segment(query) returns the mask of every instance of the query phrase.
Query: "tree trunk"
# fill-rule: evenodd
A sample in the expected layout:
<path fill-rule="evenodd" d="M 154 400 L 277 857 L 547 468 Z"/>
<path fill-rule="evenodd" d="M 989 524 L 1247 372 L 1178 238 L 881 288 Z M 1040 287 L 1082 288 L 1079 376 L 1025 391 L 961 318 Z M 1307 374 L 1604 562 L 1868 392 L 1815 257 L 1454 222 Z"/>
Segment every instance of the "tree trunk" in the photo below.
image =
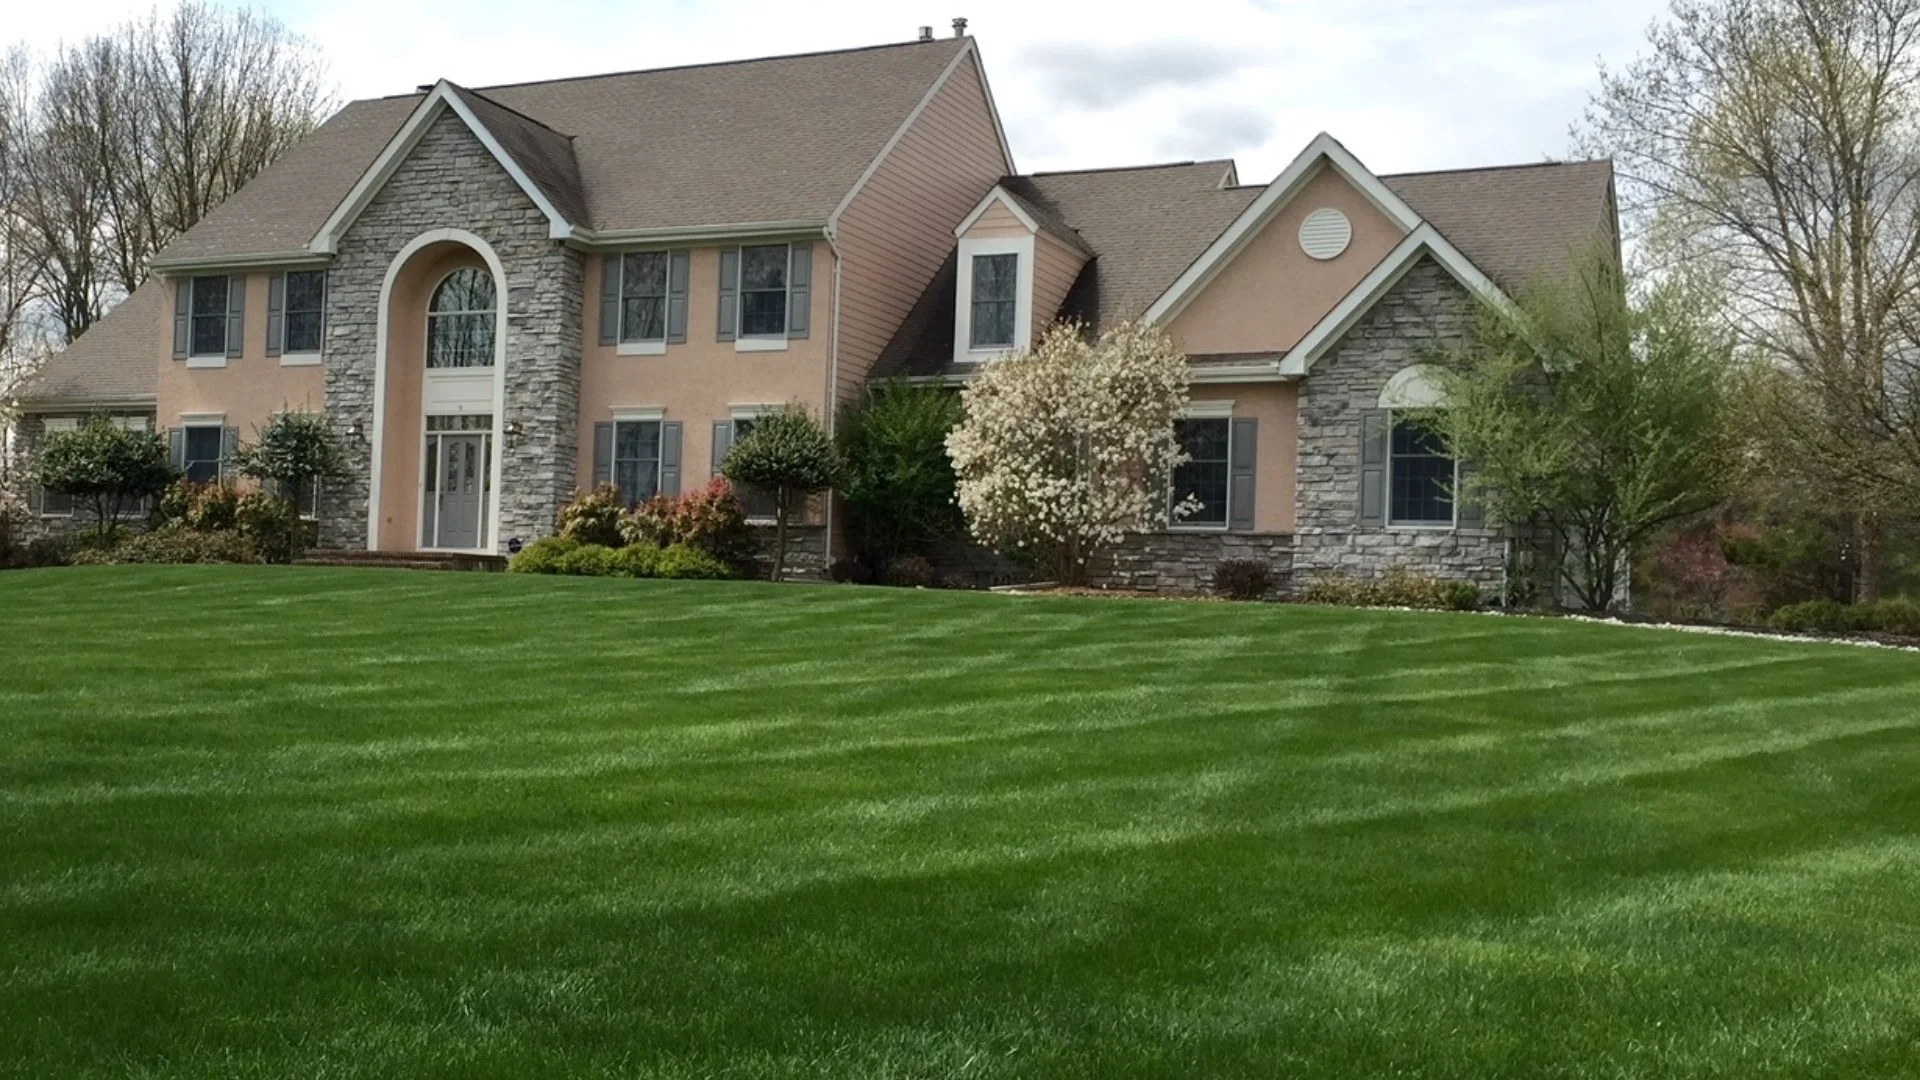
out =
<path fill-rule="evenodd" d="M 776 534 L 775 557 L 770 580 L 778 582 L 783 580 L 786 545 L 786 528 L 790 509 L 788 504 L 789 500 L 783 492 L 776 498 L 776 509 L 775 528 Z"/>
<path fill-rule="evenodd" d="M 1855 516 L 1854 525 L 1856 556 L 1856 568 L 1854 598 L 1857 603 L 1871 603 L 1880 599 L 1883 570 L 1883 554 L 1877 516 L 1871 511 L 1858 511 Z"/>

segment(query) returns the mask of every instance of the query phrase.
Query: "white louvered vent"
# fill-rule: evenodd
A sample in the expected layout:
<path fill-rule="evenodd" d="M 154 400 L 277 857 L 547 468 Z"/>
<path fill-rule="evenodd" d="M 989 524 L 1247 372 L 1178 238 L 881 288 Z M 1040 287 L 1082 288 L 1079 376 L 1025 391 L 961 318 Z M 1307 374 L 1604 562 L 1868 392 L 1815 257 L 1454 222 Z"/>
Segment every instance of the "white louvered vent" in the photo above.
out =
<path fill-rule="evenodd" d="M 1315 210 L 1302 221 L 1299 232 L 1299 240 L 1302 250 L 1310 257 L 1321 260 L 1330 260 L 1344 253 L 1350 241 L 1352 232 L 1350 220 L 1340 210 L 1328 207 Z"/>

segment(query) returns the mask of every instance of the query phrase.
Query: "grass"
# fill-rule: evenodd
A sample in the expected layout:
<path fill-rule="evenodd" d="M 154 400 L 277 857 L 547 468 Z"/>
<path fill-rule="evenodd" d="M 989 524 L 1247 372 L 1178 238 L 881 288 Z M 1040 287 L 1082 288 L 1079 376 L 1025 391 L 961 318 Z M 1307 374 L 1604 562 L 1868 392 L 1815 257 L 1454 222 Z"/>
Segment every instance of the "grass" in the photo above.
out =
<path fill-rule="evenodd" d="M 0 574 L 0 1075 L 25 1077 L 1576 1077 L 1899 1076 L 1920 1072 L 1920 656 L 1853 648 L 1455 615 L 822 588 L 309 569 L 104 567 Z"/>

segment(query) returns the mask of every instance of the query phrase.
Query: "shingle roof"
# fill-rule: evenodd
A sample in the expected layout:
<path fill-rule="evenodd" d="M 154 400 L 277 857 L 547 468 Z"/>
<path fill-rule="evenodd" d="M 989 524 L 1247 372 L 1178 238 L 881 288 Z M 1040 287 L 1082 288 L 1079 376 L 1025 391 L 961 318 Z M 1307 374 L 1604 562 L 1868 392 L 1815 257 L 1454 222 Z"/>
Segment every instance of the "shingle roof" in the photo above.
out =
<path fill-rule="evenodd" d="M 471 89 L 462 97 L 568 219 L 598 230 L 666 229 L 765 222 L 824 221 L 970 38 L 942 38 L 935 41 Z M 300 252 L 424 97 L 414 94 L 352 102 L 164 251 L 161 262 Z"/>
<path fill-rule="evenodd" d="M 165 291 L 159 279 L 148 280 L 62 351 L 47 358 L 42 368 L 21 387 L 19 398 L 32 401 L 113 402 L 150 399 L 156 394 L 159 341 L 156 337 L 165 307 Z"/>
<path fill-rule="evenodd" d="M 1561 275 L 1596 242 L 1612 243 L 1612 162 L 1605 160 L 1565 162 L 1381 176 L 1380 180 L 1506 291 L 1519 290 L 1544 275 Z"/>

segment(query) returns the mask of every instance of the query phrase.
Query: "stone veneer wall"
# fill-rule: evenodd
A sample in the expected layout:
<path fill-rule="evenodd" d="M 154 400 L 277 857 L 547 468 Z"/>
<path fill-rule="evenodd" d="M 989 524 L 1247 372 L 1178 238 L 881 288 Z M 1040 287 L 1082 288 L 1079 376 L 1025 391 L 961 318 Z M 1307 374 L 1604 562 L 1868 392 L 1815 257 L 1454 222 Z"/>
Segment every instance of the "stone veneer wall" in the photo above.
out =
<path fill-rule="evenodd" d="M 578 404 L 583 336 L 583 257 L 548 237 L 548 220 L 455 114 L 443 112 L 342 239 L 328 276 L 325 402 L 334 430 L 341 436 L 354 421 L 371 437 L 379 296 L 388 266 L 407 243 L 433 228 L 459 228 L 484 238 L 502 262 L 506 280 L 497 284 L 508 315 L 503 421 L 519 421 L 525 433 L 513 445 L 494 448 L 503 455 L 498 543 L 517 537 L 526 542 L 553 532 L 555 515 L 572 491 L 578 448 Z M 321 545 L 359 549 L 366 546 L 371 450 L 366 438 L 357 443 L 342 438 L 350 457 L 351 476 L 324 489 Z"/>
<path fill-rule="evenodd" d="M 786 538 L 785 578 L 789 580 L 822 581 L 828 578 L 827 542 L 828 530 L 824 525 L 789 525 Z M 771 577 L 775 546 L 775 531 L 771 525 L 755 525 L 750 527 L 751 542 L 748 556 L 755 577 L 766 579 Z"/>
<path fill-rule="evenodd" d="M 1176 594 L 1211 593 L 1214 570 L 1220 562 L 1227 559 L 1264 561 L 1272 568 L 1275 595 L 1287 594 L 1292 571 L 1292 537 L 1282 534 L 1229 532 L 1173 531 L 1129 536 L 1113 553 L 1093 563 L 1091 581 L 1100 586 Z"/>
<path fill-rule="evenodd" d="M 1403 368 L 1426 361 L 1428 351 L 1458 343 L 1476 319 L 1476 300 L 1431 257 L 1423 258 L 1302 378 L 1299 394 L 1299 439 L 1293 579 L 1296 588 L 1311 584 L 1317 577 L 1336 575 L 1363 579 L 1378 578 L 1397 566 L 1425 576 L 1469 581 L 1491 589 L 1500 585 L 1506 543 L 1498 529 L 1450 530 L 1399 530 L 1360 526 L 1361 413 L 1376 408 L 1385 383 Z"/>

